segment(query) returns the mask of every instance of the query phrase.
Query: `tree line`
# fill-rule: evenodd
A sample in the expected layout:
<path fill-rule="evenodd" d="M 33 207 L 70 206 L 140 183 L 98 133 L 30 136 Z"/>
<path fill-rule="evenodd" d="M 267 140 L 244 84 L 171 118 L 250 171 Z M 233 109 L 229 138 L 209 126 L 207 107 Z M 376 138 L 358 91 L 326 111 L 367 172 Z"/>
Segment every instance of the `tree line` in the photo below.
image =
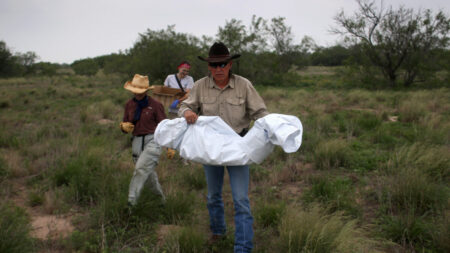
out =
<path fill-rule="evenodd" d="M 435 13 L 429 10 L 417 11 L 403 7 L 395 9 L 393 7 L 383 8 L 368 0 L 356 0 L 360 8 L 351 15 L 341 11 L 334 18 L 335 24 L 331 31 L 344 37 L 343 43 L 327 47 L 318 46 L 311 37 L 305 36 L 299 43 L 295 43 L 291 28 L 283 17 L 276 17 L 269 20 L 259 17 L 253 16 L 250 24 L 246 26 L 239 20 L 233 19 L 226 21 L 224 26 L 220 26 L 215 37 L 204 36 L 198 37 L 185 33 L 176 32 L 174 25 L 160 30 L 148 30 L 140 34 L 138 39 L 132 47 L 122 52 L 74 61 L 70 66 L 78 75 L 95 75 L 100 69 L 107 73 L 120 73 L 130 77 L 135 73 L 148 74 L 152 83 L 161 83 L 168 74 L 176 72 L 176 67 L 179 62 L 186 60 L 192 64 L 191 75 L 196 79 L 208 74 L 205 64 L 197 59 L 197 55 L 207 55 L 209 47 L 215 41 L 222 41 L 228 46 L 232 54 L 237 53 L 243 56 L 233 64 L 233 71 L 248 78 L 258 85 L 290 85 L 293 79 L 300 78 L 296 71 L 306 66 L 347 66 L 347 75 L 357 78 L 364 85 L 395 87 L 399 86 L 410 87 L 414 82 L 428 80 L 434 76 L 437 71 L 450 69 L 449 39 L 450 19 L 443 11 Z M 61 66 L 50 63 L 34 63 L 37 57 L 33 52 L 13 55 L 6 46 L 5 42 L 0 42 L 0 77 L 37 74 L 46 75 L 54 75 Z M 449 76 L 448 70 L 444 81 L 448 84 Z"/>

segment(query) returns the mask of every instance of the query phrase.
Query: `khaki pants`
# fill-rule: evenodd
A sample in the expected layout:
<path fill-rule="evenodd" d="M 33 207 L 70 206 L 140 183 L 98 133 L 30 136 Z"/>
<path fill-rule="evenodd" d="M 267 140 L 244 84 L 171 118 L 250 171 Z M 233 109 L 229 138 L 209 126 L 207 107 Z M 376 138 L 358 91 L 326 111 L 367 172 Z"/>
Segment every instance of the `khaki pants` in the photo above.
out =
<path fill-rule="evenodd" d="M 153 134 L 149 134 L 144 136 L 134 136 L 132 142 L 132 146 L 133 160 L 135 163 L 135 169 L 130 183 L 129 190 L 128 200 L 132 205 L 136 204 L 141 192 L 144 185 L 147 181 L 147 185 L 157 194 L 161 196 L 163 201 L 165 201 L 165 197 L 159 183 L 157 174 L 155 168 L 158 163 L 161 152 L 161 147 L 154 142 Z"/>

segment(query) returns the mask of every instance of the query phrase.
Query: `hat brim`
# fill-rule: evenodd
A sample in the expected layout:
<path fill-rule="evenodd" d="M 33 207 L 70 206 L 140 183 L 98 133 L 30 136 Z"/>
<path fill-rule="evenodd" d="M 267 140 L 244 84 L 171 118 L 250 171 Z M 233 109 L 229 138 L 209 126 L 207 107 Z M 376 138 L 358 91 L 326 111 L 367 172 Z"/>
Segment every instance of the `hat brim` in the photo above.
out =
<path fill-rule="evenodd" d="M 131 86 L 131 82 L 129 81 L 124 84 L 124 88 L 136 94 L 140 94 L 144 93 L 150 89 L 150 87 L 148 88 L 138 88 Z"/>
<path fill-rule="evenodd" d="M 198 56 L 199 59 L 203 61 L 210 62 L 223 62 L 232 60 L 240 57 L 242 55 L 238 54 L 235 54 L 235 55 L 223 57 L 211 57 L 205 58 L 201 56 Z"/>

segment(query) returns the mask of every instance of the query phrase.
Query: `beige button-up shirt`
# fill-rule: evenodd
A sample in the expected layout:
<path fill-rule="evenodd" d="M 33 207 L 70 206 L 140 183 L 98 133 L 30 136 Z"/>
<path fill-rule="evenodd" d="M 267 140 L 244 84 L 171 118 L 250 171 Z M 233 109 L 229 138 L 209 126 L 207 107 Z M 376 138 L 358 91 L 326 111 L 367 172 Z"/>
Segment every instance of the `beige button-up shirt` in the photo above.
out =
<path fill-rule="evenodd" d="M 257 92 L 249 80 L 238 75 L 232 74 L 228 83 L 223 89 L 219 88 L 215 83 L 212 77 L 208 76 L 196 81 L 187 99 L 182 102 L 179 111 L 179 116 L 183 116 L 186 110 L 191 110 L 199 115 L 210 116 L 220 116 L 236 133 L 240 133 L 245 128 L 249 128 L 251 120 L 255 120 L 268 114 L 266 107 L 263 100 Z"/>

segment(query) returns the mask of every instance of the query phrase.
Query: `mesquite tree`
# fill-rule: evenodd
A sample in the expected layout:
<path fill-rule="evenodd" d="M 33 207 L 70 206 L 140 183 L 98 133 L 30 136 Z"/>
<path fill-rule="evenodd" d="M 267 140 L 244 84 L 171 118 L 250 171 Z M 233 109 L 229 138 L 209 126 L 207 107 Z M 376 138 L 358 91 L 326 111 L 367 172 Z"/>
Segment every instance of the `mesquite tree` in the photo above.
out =
<path fill-rule="evenodd" d="M 402 7 L 395 9 L 391 7 L 386 9 L 376 6 L 374 1 L 357 0 L 359 8 L 352 16 L 348 16 L 342 11 L 334 18 L 339 27 L 333 29 L 333 32 L 343 35 L 349 40 L 357 44 L 361 51 L 361 56 L 365 56 L 372 66 L 377 67 L 388 81 L 391 86 L 395 86 L 400 76 L 404 86 L 411 86 L 418 75 L 430 69 L 426 69 L 435 58 L 437 52 L 441 49 L 447 50 L 449 39 L 450 19 L 441 11 L 434 15 L 430 10 L 418 11 Z"/>

